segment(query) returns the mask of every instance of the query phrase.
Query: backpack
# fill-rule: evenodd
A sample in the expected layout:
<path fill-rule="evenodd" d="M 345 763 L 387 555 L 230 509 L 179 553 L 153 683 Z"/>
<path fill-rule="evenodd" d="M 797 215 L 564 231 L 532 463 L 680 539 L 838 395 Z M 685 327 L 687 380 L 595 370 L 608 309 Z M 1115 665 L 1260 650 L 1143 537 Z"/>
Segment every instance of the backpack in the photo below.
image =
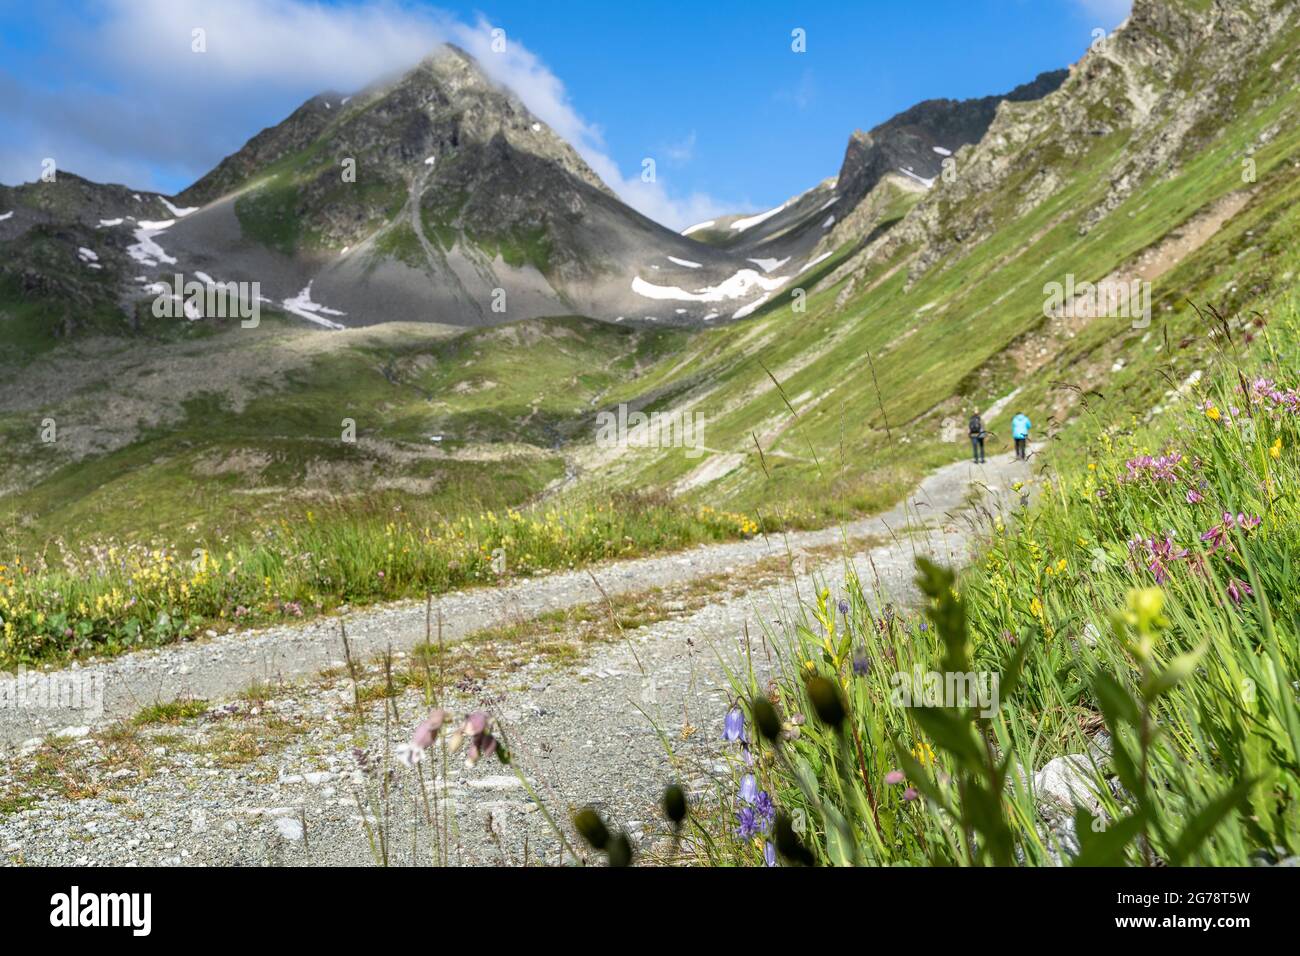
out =
<path fill-rule="evenodd" d="M 969 432 L 971 436 L 979 436 L 984 432 L 981 417 L 977 414 L 971 416 L 969 423 Z"/>

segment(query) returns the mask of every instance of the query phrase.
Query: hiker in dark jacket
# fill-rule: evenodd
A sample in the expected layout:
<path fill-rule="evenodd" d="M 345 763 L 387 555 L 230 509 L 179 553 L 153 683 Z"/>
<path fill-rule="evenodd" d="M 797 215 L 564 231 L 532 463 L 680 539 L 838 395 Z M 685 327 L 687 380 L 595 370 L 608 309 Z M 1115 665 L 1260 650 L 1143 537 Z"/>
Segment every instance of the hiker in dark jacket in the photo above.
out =
<path fill-rule="evenodd" d="M 972 445 L 974 463 L 981 464 L 985 462 L 985 441 L 986 433 L 979 413 L 974 413 L 969 420 L 969 433 Z"/>

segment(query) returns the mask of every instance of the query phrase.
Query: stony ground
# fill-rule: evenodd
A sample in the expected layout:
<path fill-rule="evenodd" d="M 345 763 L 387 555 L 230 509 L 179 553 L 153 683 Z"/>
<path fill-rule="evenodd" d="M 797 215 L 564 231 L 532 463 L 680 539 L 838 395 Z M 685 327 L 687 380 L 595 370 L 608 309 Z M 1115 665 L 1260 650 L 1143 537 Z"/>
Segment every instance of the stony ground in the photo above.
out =
<path fill-rule="evenodd" d="M 760 678 L 780 662 L 771 635 L 793 618 L 815 584 L 841 593 L 850 567 L 879 602 L 910 600 L 913 556 L 922 552 L 956 564 L 964 561 L 983 512 L 1016 505 L 1012 483 L 1030 478 L 1030 466 L 1000 456 L 979 469 L 964 462 L 938 470 L 892 512 L 840 528 L 725 544 L 442 596 L 432 604 L 400 604 L 299 626 L 217 638 L 84 666 L 75 675 L 103 683 L 103 714 L 31 706 L 0 708 L 0 857 L 9 863 L 131 865 L 445 863 L 464 864 L 558 862 L 570 856 L 550 817 L 566 828 L 570 810 L 591 803 L 630 835 L 639 854 L 665 862 L 675 853 L 655 805 L 665 783 L 679 779 L 697 794 L 732 775 L 718 741 L 735 671 L 751 665 Z M 393 757 L 434 699 L 455 713 L 490 710 L 513 757 L 509 767 L 490 757 L 468 768 L 461 753 L 443 760 L 436 747 L 416 770 Z"/>

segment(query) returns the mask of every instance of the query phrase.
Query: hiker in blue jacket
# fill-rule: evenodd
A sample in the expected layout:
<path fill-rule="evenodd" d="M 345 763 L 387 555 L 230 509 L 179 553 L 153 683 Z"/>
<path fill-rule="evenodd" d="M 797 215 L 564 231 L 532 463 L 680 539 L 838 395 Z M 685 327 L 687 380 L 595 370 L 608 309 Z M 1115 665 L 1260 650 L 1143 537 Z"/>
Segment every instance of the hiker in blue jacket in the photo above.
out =
<path fill-rule="evenodd" d="M 1019 413 L 1012 419 L 1012 433 L 1015 444 L 1016 460 L 1027 460 L 1027 440 L 1032 424 L 1029 418 L 1024 413 Z"/>

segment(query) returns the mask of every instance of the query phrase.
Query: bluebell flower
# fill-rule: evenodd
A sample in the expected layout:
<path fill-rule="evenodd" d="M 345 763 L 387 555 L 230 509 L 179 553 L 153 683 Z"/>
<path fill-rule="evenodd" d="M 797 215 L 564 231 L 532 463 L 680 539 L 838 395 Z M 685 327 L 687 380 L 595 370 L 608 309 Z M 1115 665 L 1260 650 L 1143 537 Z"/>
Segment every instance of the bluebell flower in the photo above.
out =
<path fill-rule="evenodd" d="M 739 791 L 740 798 L 747 804 L 753 804 L 758 794 L 757 783 L 753 774 L 746 774 L 742 779 Z"/>
<path fill-rule="evenodd" d="M 856 675 L 861 677 L 869 675 L 871 668 L 871 662 L 869 657 L 865 655 L 861 655 L 854 658 L 853 665 L 853 670 Z"/>
<path fill-rule="evenodd" d="M 753 809 L 749 807 L 743 807 L 738 812 L 738 836 L 742 841 L 751 839 L 760 833 L 760 825 Z"/>
<path fill-rule="evenodd" d="M 753 802 L 755 811 L 762 822 L 763 829 L 765 830 L 775 817 L 775 807 L 768 793 L 764 791 L 757 794 Z"/>
<path fill-rule="evenodd" d="M 850 608 L 848 601 L 841 599 L 838 604 L 838 608 L 841 614 L 847 616 L 849 612 Z"/>
<path fill-rule="evenodd" d="M 727 741 L 744 741 L 744 715 L 739 707 L 730 709 L 725 718 L 723 739 Z"/>
<path fill-rule="evenodd" d="M 764 862 L 766 867 L 776 867 L 776 852 L 773 842 L 767 841 L 764 847 Z"/>

